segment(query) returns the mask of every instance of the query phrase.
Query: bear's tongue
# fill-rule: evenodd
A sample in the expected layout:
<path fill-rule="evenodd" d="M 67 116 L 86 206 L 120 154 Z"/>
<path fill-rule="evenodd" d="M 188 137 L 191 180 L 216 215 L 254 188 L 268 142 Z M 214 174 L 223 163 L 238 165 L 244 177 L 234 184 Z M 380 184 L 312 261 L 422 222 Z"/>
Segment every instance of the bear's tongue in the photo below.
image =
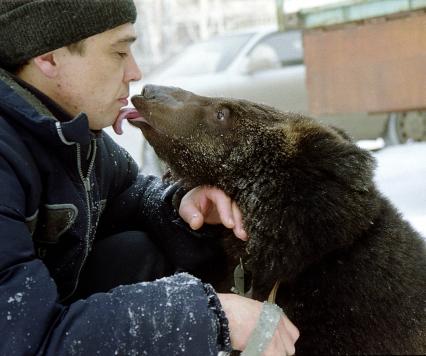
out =
<path fill-rule="evenodd" d="M 113 125 L 113 128 L 116 134 L 121 135 L 123 132 L 122 128 L 123 120 L 126 119 L 142 119 L 141 115 L 139 113 L 136 109 L 132 108 L 123 108 L 125 109 L 121 109 L 117 118 Z"/>

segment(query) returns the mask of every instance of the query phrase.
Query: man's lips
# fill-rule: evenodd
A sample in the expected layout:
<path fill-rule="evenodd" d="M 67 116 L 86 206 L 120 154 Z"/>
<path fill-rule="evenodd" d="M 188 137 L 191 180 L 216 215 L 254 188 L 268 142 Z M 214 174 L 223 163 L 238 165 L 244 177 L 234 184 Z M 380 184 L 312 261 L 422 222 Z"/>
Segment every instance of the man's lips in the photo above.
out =
<path fill-rule="evenodd" d="M 127 106 L 128 105 L 128 101 L 127 97 L 124 97 L 117 100 L 124 106 Z"/>
<path fill-rule="evenodd" d="M 146 122 L 146 121 L 135 108 L 125 108 L 121 109 L 117 118 L 113 125 L 113 128 L 116 134 L 121 135 L 123 132 L 122 128 L 122 124 L 124 119 L 137 121 L 141 121 Z"/>

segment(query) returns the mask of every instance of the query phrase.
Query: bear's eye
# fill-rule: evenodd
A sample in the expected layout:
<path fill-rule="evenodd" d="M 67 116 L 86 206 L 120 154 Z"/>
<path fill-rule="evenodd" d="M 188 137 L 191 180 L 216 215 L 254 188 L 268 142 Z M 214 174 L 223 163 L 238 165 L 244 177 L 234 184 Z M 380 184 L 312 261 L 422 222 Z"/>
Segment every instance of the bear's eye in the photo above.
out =
<path fill-rule="evenodd" d="M 225 113 L 222 111 L 218 111 L 217 114 L 217 118 L 219 121 L 223 121 L 225 118 Z"/>
<path fill-rule="evenodd" d="M 229 108 L 222 106 L 215 108 L 215 110 L 210 112 L 209 120 L 213 125 L 218 126 L 222 128 L 222 127 L 231 125 L 231 113 Z"/>

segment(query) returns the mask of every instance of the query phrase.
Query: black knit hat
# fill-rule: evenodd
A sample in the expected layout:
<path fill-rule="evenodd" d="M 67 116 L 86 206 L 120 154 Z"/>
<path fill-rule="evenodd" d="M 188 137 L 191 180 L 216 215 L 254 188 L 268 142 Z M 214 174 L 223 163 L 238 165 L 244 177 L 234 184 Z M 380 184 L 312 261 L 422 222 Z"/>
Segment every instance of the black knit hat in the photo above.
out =
<path fill-rule="evenodd" d="M 70 44 L 129 22 L 134 23 L 136 19 L 136 10 L 133 0 L 0 0 L 0 67 L 7 68 L 12 68 L 24 63 L 29 59 L 50 51 Z"/>

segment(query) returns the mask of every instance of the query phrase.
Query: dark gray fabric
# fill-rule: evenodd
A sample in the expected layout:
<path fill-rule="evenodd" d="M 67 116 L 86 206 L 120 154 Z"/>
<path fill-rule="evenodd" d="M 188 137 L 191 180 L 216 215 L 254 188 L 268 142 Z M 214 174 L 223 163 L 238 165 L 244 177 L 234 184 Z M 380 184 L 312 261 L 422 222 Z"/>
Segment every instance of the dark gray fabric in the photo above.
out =
<path fill-rule="evenodd" d="M 133 0 L 12 0 L 1 0 L 0 5 L 0 67 L 9 68 L 19 65 L 36 56 L 73 43 L 129 22 L 134 23 L 136 19 L 136 9 Z"/>
<path fill-rule="evenodd" d="M 104 235 L 100 231 L 148 230 L 153 239 L 170 236 L 169 240 L 205 240 L 189 233 L 174 222 L 179 217 L 170 202 L 177 187 L 164 184 L 157 178 L 138 175 L 136 162 L 104 132 L 90 133 L 86 116 L 82 114 L 67 121 L 60 121 L 46 114 L 47 109 L 39 110 L 45 101 L 29 88 L 25 89 L 0 69 L 0 328 L 1 332 L 0 355 L 187 355 L 217 355 L 220 350 L 230 351 L 229 329 L 219 300 L 211 287 L 188 274 L 179 274 L 153 282 L 147 282 L 118 287 L 106 293 L 97 293 L 83 300 L 70 301 L 91 248 Z M 59 224 L 65 229 L 74 218 L 73 224 L 54 241 L 42 241 L 39 228 L 52 226 L 49 221 L 54 217 L 53 225 Z M 91 141 L 95 168 L 86 176 L 90 183 L 89 192 L 79 174 L 76 164 L 86 162 Z M 79 213 L 73 218 L 58 219 L 42 207 L 72 207 Z M 165 241 L 156 241 L 166 249 L 171 249 Z M 28 223 L 37 219 L 34 230 Z M 54 232 L 59 233 L 64 229 L 54 228 Z M 82 155 L 75 155 L 79 146 Z"/>
<path fill-rule="evenodd" d="M 172 275 L 174 271 L 173 267 L 150 239 L 150 237 L 144 231 L 126 231 L 124 232 L 98 239 L 95 243 L 80 277 L 79 287 L 73 299 L 75 300 L 87 297 L 95 293 L 106 292 L 121 285 L 127 285 L 135 283 L 153 281 L 160 278 Z"/>

